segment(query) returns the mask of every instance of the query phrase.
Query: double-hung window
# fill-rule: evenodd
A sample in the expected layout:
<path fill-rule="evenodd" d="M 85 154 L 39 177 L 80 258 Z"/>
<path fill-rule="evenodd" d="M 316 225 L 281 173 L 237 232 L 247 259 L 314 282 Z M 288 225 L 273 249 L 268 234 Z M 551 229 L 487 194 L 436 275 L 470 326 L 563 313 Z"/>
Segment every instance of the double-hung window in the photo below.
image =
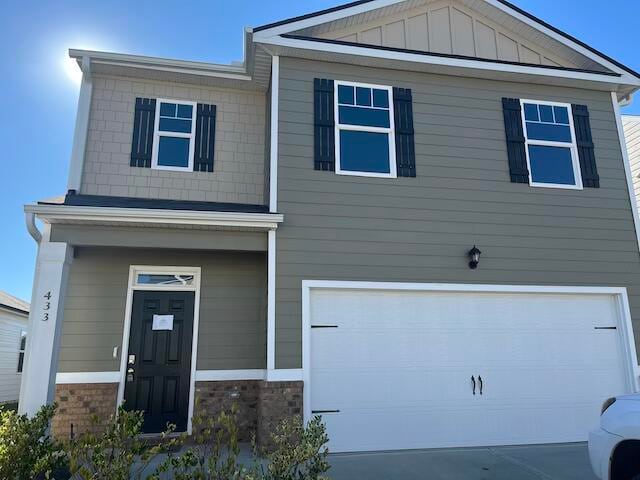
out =
<path fill-rule="evenodd" d="M 196 103 L 190 102 L 159 99 L 156 110 L 152 168 L 164 170 L 183 171 L 193 171 L 194 154 L 196 113 Z"/>
<path fill-rule="evenodd" d="M 582 181 L 572 113 L 572 108 L 570 104 L 527 100 L 521 100 L 526 152 L 530 178 L 530 185 L 556 188 L 583 189 Z"/>
<path fill-rule="evenodd" d="M 335 83 L 336 174 L 395 178 L 397 174 L 396 169 L 393 101 L 393 91 L 391 87 L 339 81 Z"/>

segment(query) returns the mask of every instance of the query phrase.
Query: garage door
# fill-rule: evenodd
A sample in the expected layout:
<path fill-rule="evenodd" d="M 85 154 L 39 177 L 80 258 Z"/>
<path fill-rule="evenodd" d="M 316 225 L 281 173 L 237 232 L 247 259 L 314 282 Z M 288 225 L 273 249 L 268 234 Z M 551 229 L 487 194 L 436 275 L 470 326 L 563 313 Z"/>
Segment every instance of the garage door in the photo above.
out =
<path fill-rule="evenodd" d="M 312 412 L 322 415 L 328 429 L 331 450 L 337 452 L 586 441 L 589 430 L 597 425 L 600 407 L 605 397 L 629 392 L 625 366 L 625 356 L 618 326 L 616 297 L 612 295 L 430 292 L 367 290 L 314 290 L 310 297 L 310 403 Z"/>

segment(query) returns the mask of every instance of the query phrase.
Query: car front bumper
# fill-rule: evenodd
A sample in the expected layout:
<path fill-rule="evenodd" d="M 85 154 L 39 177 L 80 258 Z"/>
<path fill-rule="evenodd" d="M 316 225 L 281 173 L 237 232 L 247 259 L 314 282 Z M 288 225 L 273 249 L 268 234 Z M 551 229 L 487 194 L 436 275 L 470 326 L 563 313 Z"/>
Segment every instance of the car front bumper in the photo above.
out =
<path fill-rule="evenodd" d="M 593 471 L 600 480 L 610 480 L 610 461 L 613 451 L 617 445 L 623 438 L 600 428 L 590 433 L 588 443 L 589 455 Z"/>

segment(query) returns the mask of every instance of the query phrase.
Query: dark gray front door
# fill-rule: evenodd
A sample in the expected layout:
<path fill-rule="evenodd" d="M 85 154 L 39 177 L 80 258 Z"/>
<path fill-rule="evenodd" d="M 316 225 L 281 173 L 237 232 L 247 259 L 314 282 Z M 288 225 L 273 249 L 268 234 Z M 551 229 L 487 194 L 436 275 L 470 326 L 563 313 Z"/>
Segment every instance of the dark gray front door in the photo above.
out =
<path fill-rule="evenodd" d="M 179 432 L 187 431 L 194 307 L 195 292 L 168 292 L 136 291 L 133 300 L 125 393 L 125 408 L 129 410 L 140 410 L 145 412 L 143 431 L 147 433 L 157 433 L 165 430 L 167 423 L 175 424 Z"/>

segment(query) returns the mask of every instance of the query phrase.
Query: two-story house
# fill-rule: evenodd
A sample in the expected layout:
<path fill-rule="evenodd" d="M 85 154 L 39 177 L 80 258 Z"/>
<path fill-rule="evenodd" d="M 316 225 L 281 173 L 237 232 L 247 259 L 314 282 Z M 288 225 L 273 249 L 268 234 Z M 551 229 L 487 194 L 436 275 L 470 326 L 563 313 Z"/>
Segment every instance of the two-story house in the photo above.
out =
<path fill-rule="evenodd" d="M 160 432 L 168 421 L 189 432 L 195 409 L 212 414 L 237 402 L 244 439 L 257 430 L 261 442 L 277 420 L 291 415 L 322 416 L 327 425 L 332 452 L 582 441 L 597 421 L 604 398 L 638 390 L 639 370 L 633 326 L 640 329 L 640 262 L 638 221 L 619 108 L 640 86 L 640 74 L 504 0 L 366 0 L 246 30 L 244 64 L 222 65 L 88 51 L 71 51 L 83 73 L 67 192 L 64 197 L 25 206 L 28 229 L 39 244 L 21 410 L 30 413 L 46 402 L 58 401 L 55 434 L 86 428 L 91 414 L 111 415 L 119 404 L 146 411 L 145 432 Z"/>

